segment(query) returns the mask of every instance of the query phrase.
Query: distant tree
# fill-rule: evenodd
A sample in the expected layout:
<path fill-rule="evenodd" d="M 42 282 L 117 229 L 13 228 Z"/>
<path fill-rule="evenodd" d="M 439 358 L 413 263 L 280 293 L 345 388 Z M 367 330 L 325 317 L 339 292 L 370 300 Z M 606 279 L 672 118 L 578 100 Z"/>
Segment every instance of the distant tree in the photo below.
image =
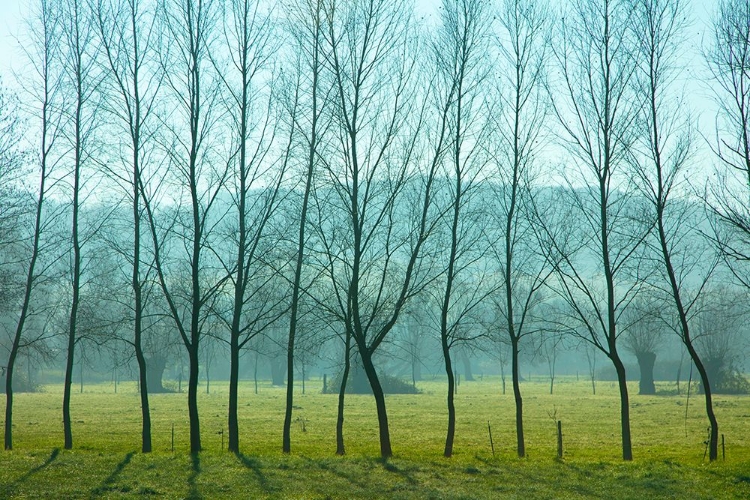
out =
<path fill-rule="evenodd" d="M 664 326 L 660 318 L 660 311 L 655 309 L 665 306 L 656 298 L 652 300 L 634 300 L 622 317 L 623 343 L 626 349 L 633 353 L 636 357 L 640 371 L 639 394 L 644 395 L 652 395 L 656 393 L 654 381 L 654 368 L 658 350 L 664 339 Z"/>
<path fill-rule="evenodd" d="M 549 391 L 550 395 L 554 393 L 554 385 L 556 374 L 556 367 L 558 358 L 565 347 L 565 340 L 569 333 L 558 323 L 554 321 L 550 323 L 548 328 L 544 328 L 537 334 L 538 340 L 538 344 L 536 350 L 537 355 L 541 358 L 546 365 L 550 381 L 550 387 Z"/>
<path fill-rule="evenodd" d="M 422 380 L 422 369 L 424 365 L 426 356 L 425 352 L 426 348 L 427 337 L 425 321 L 426 321 L 426 314 L 421 310 L 419 301 L 415 300 L 407 313 L 402 318 L 401 326 L 398 331 L 399 335 L 397 342 L 398 347 L 403 350 L 403 355 L 408 363 L 413 387 L 416 387 L 416 383 Z"/>
<path fill-rule="evenodd" d="M 707 378 L 708 386 L 701 378 L 701 392 L 715 392 L 720 393 L 745 392 L 748 386 L 739 368 L 748 351 L 750 344 L 748 339 L 747 310 L 741 305 L 747 302 L 747 294 L 744 288 L 718 286 L 710 288 L 699 298 L 692 323 L 694 334 L 694 345 L 700 356 Z"/>

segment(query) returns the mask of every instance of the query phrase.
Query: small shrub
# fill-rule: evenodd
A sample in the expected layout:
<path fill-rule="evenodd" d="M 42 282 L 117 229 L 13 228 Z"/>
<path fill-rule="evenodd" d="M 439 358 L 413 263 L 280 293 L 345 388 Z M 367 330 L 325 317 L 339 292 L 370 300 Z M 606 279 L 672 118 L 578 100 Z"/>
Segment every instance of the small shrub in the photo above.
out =
<path fill-rule="evenodd" d="M 379 374 L 379 380 L 385 394 L 420 394 L 422 391 L 415 387 L 411 384 L 397 377 L 383 374 Z M 346 390 L 346 394 L 372 394 L 369 383 L 365 377 L 356 377 L 350 372 Z M 328 382 L 328 393 L 332 393 L 337 394 L 341 383 L 341 378 L 342 374 L 338 374 Z"/>
<path fill-rule="evenodd" d="M 714 393 L 725 394 L 750 394 L 750 382 L 741 374 L 735 370 L 730 370 L 724 377 L 720 385 L 714 389 Z"/>

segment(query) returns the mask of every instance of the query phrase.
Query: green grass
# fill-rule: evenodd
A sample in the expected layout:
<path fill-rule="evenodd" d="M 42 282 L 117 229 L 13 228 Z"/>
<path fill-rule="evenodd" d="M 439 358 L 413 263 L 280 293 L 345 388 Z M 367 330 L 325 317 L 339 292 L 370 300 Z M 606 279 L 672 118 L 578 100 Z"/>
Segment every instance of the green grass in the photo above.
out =
<path fill-rule="evenodd" d="M 121 384 L 116 395 L 111 384 L 87 385 L 83 394 L 73 394 L 72 407 L 74 451 L 62 451 L 61 386 L 45 386 L 42 393 L 16 395 L 14 417 L 14 451 L 0 453 L 0 498 L 377 498 L 750 498 L 750 396 L 716 396 L 716 413 L 726 441 L 726 459 L 710 464 L 703 460 L 706 425 L 702 396 L 692 396 L 685 420 L 685 396 L 638 396 L 635 384 L 631 388 L 631 419 L 635 460 L 628 464 L 621 461 L 618 391 L 614 383 L 599 383 L 594 397 L 587 382 L 564 379 L 555 385 L 555 395 L 549 395 L 547 381 L 522 383 L 528 457 L 520 461 L 516 456 L 513 395 L 501 395 L 497 378 L 461 384 L 456 400 L 458 420 L 453 459 L 442 458 L 446 420 L 444 381 L 421 382 L 423 394 L 387 396 L 394 459 L 380 461 L 374 401 L 371 396 L 347 395 L 345 430 L 347 457 L 335 457 L 336 395 L 322 395 L 319 381 L 309 382 L 307 394 L 296 394 L 291 456 L 280 453 L 285 390 L 265 383 L 255 395 L 250 382 L 240 388 L 241 456 L 221 450 L 226 424 L 227 384 L 213 383 L 211 394 L 200 394 L 203 453 L 194 457 L 189 454 L 186 394 L 152 395 L 154 454 L 140 454 L 140 403 L 134 385 Z M 565 459 L 556 461 L 556 428 L 553 416 L 563 421 Z M 491 422 L 496 454 L 490 450 L 487 422 Z M 175 452 L 171 451 L 172 425 L 175 433 Z"/>

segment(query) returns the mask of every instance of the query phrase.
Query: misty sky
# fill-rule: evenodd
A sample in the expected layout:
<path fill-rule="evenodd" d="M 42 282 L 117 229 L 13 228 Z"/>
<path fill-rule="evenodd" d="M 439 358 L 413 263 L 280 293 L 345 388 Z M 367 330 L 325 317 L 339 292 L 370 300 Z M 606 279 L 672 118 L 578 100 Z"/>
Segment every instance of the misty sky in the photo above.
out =
<path fill-rule="evenodd" d="M 691 105 L 701 118 L 701 129 L 707 131 L 713 124 L 713 114 L 710 110 L 711 95 L 707 95 L 706 89 L 698 84 L 694 75 L 701 75 L 706 71 L 700 51 L 702 45 L 710 43 L 709 23 L 718 6 L 719 0 L 686 0 L 693 8 L 693 24 L 687 32 L 685 63 L 688 69 L 684 76 L 686 80 L 685 84 L 689 89 L 688 94 L 696 97 Z M 0 75 L 5 85 L 11 84 L 12 76 L 9 71 L 21 69 L 20 48 L 16 38 L 21 31 L 30 5 L 34 5 L 37 0 L 0 0 Z M 419 14 L 437 18 L 436 10 L 441 0 L 414 0 Z M 558 0 L 548 0 L 553 7 L 563 3 Z M 494 0 L 498 3 L 503 0 Z"/>

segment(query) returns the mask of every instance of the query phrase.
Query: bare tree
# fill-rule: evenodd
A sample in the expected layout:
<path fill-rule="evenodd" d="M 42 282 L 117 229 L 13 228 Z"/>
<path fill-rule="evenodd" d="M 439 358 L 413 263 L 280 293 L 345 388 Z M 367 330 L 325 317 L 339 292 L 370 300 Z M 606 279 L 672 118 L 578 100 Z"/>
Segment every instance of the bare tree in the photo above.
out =
<path fill-rule="evenodd" d="M 30 340 L 24 341 L 24 328 L 33 310 L 31 302 L 32 293 L 45 269 L 39 270 L 37 264 L 40 253 L 44 248 L 41 238 L 47 227 L 44 217 L 45 203 L 49 188 L 49 178 L 55 164 L 51 155 L 59 130 L 59 113 L 53 112 L 53 103 L 60 88 L 59 73 L 54 67 L 59 47 L 59 15 L 46 0 L 42 0 L 35 7 L 34 19 L 29 27 L 29 43 L 26 50 L 26 54 L 33 70 L 31 77 L 32 81 L 33 114 L 40 126 L 35 161 L 38 165 L 39 185 L 35 200 L 33 230 L 26 269 L 26 276 L 18 317 L 5 371 L 5 391 L 6 395 L 4 445 L 6 451 L 13 448 L 13 379 L 16 360 L 22 347 L 40 339 L 38 335 Z M 9 186 L 13 179 L 13 166 L 19 167 L 18 135 L 20 131 L 17 110 L 12 109 L 6 89 L 0 89 L 0 169 L 0 185 Z"/>
<path fill-rule="evenodd" d="M 716 286 L 707 289 L 698 299 L 692 320 L 693 342 L 700 355 L 708 380 L 709 386 L 701 379 L 701 392 L 726 393 L 746 391 L 750 385 L 743 379 L 740 366 L 748 351 L 749 343 L 747 333 L 747 312 L 743 305 L 747 299 L 746 289 L 733 286 Z"/>
<path fill-rule="evenodd" d="M 325 55 L 321 53 L 323 46 L 324 13 L 322 0 L 302 0 L 292 3 L 287 11 L 296 51 L 295 68 L 298 80 L 297 87 L 310 102 L 303 112 L 293 114 L 293 125 L 303 138 L 305 166 L 304 183 L 302 187 L 302 202 L 299 212 L 299 220 L 296 259 L 292 284 L 292 291 L 287 348 L 287 391 L 282 443 L 282 451 L 288 454 L 291 450 L 291 432 L 294 384 L 294 356 L 297 337 L 303 269 L 307 239 L 308 212 L 316 168 L 320 137 L 322 128 L 320 122 L 325 105 L 325 95 L 321 93 L 321 74 Z"/>
<path fill-rule="evenodd" d="M 392 452 L 384 394 L 373 360 L 373 355 L 391 330 L 418 284 L 420 251 L 431 229 L 432 183 L 435 171 L 419 172 L 416 161 L 419 131 L 423 121 L 423 108 L 415 97 L 415 75 L 417 69 L 411 13 L 407 2 L 400 0 L 355 1 L 326 6 L 326 43 L 331 50 L 326 62 L 332 72 L 335 89 L 334 117 L 340 143 L 337 153 L 325 165 L 333 194 L 329 210 L 342 215 L 337 237 L 347 242 L 329 273 L 336 295 L 336 304 L 344 327 L 353 340 L 375 397 L 379 425 L 380 449 L 382 457 L 390 457 Z M 412 203 L 408 206 L 399 202 L 404 199 Z"/>
<path fill-rule="evenodd" d="M 636 299 L 622 316 L 623 322 L 621 329 L 623 333 L 624 347 L 634 354 L 638 362 L 640 374 L 639 389 L 639 395 L 652 395 L 657 393 L 654 382 L 654 368 L 657 356 L 657 352 L 664 339 L 664 326 L 661 320 L 660 310 L 664 305 L 658 296 Z M 641 292 L 644 296 L 646 292 Z"/>
<path fill-rule="evenodd" d="M 501 85 L 501 107 L 496 127 L 499 138 L 497 154 L 498 182 L 496 189 L 498 226 L 502 228 L 501 246 L 494 248 L 504 284 L 504 306 L 498 309 L 504 317 L 503 329 L 507 333 L 510 344 L 512 381 L 516 411 L 517 455 L 525 457 L 525 445 L 523 419 L 523 403 L 520 386 L 519 359 L 521 339 L 534 331 L 530 315 L 539 301 L 539 291 L 550 274 L 550 269 L 534 246 L 535 240 L 532 224 L 534 212 L 530 209 L 534 178 L 538 174 L 536 165 L 540 141 L 544 134 L 544 121 L 549 113 L 549 102 L 545 94 L 546 68 L 549 57 L 548 34 L 552 14 L 545 3 L 525 0 L 504 0 L 499 13 L 500 31 L 498 38 L 505 78 Z"/>
<path fill-rule="evenodd" d="M 161 288 L 189 359 L 188 408 L 190 427 L 190 452 L 195 453 L 202 451 L 197 396 L 198 388 L 200 343 L 208 313 L 207 306 L 215 296 L 225 275 L 215 262 L 209 262 L 210 239 L 217 221 L 213 218 L 216 200 L 223 187 L 227 174 L 227 165 L 218 159 L 211 140 L 219 125 L 216 116 L 219 84 L 209 59 L 218 12 L 213 1 L 191 0 L 182 2 L 176 1 L 164 2 L 160 14 L 164 25 L 166 50 L 162 53 L 165 83 L 169 92 L 164 103 L 171 114 L 160 119 L 165 130 L 164 149 L 169 169 L 167 181 L 174 181 L 176 208 L 164 227 L 160 227 L 155 211 L 158 207 L 155 193 L 144 194 L 144 203 L 154 248 L 154 259 Z M 185 253 L 173 268 L 168 268 L 170 257 L 166 239 L 170 236 L 177 236 Z M 180 268 L 179 261 L 186 265 Z"/>
<path fill-rule="evenodd" d="M 743 0 L 722 0 L 719 4 L 713 24 L 712 41 L 704 53 L 711 74 L 712 88 L 718 108 L 716 120 L 716 136 L 713 151 L 718 161 L 716 181 L 709 189 L 711 210 L 718 220 L 714 229 L 718 246 L 735 279 L 746 288 L 750 290 L 750 276 L 747 264 L 750 260 L 750 204 L 747 199 L 750 194 L 750 90 L 750 8 L 750 2 Z"/>
<path fill-rule="evenodd" d="M 142 229 L 143 216 L 142 185 L 149 183 L 144 179 L 148 174 L 147 166 L 154 148 L 154 115 L 158 94 L 162 81 L 162 73 L 157 64 L 158 38 L 156 4 L 134 0 L 98 0 L 96 10 L 99 33 L 106 58 L 107 90 L 114 97 L 108 108 L 127 141 L 123 145 L 128 156 L 115 159 L 120 169 L 108 168 L 111 177 L 122 187 L 129 199 L 132 216 L 132 246 L 126 258 L 133 268 L 131 274 L 133 331 L 131 344 L 134 350 L 138 369 L 142 419 L 142 452 L 147 453 L 152 450 L 148 374 L 143 346 L 145 299 L 145 286 L 149 277 L 142 269 L 143 256 Z"/>
<path fill-rule="evenodd" d="M 671 89 L 678 74 L 678 60 L 684 35 L 687 4 L 681 0 L 638 0 L 633 16 L 635 37 L 640 42 L 636 53 L 639 71 L 635 80 L 637 91 L 648 100 L 641 113 L 641 150 L 636 168 L 644 187 L 643 191 L 652 206 L 660 259 L 669 284 L 668 289 L 679 320 L 678 333 L 699 373 L 705 390 L 705 406 L 711 429 L 709 443 L 709 460 L 717 460 L 718 425 L 713 409 L 710 386 L 705 367 L 695 347 L 689 324 L 690 311 L 698 294 L 691 299 L 686 292 L 688 276 L 698 272 L 705 253 L 691 248 L 685 251 L 683 241 L 689 233 L 686 229 L 694 218 L 673 199 L 682 193 L 693 146 L 691 123 L 684 113 L 678 112 Z M 678 103 L 684 100 L 678 96 Z"/>
<path fill-rule="evenodd" d="M 83 0 L 67 0 L 62 5 L 61 37 L 63 45 L 60 63 L 65 69 L 65 84 L 71 97 L 64 112 L 69 128 L 65 135 L 70 148 L 72 205 L 71 236 L 72 243 L 71 272 L 71 300 L 67 336 L 67 356 L 63 400 L 64 449 L 71 449 L 73 445 L 70 405 L 75 346 L 78 340 L 77 333 L 78 312 L 82 285 L 81 280 L 83 268 L 83 246 L 87 238 L 80 230 L 80 208 L 88 193 L 84 189 L 84 185 L 90 176 L 83 171 L 85 166 L 92 161 L 94 131 L 98 105 L 96 101 L 100 77 L 97 70 L 97 49 L 91 11 Z"/>
<path fill-rule="evenodd" d="M 236 211 L 236 223 L 231 224 L 230 241 L 235 240 L 233 266 L 226 264 L 232 285 L 233 302 L 227 323 L 230 334 L 230 383 L 228 421 L 229 437 L 228 450 L 239 454 L 238 400 L 239 360 L 241 348 L 274 321 L 278 314 L 275 301 L 262 302 L 257 294 L 271 282 L 274 273 L 255 272 L 261 252 L 269 249 L 262 246 L 267 225 L 278 204 L 280 183 L 283 178 L 289 153 L 279 162 L 271 161 L 268 156 L 276 131 L 276 123 L 269 90 L 271 56 L 275 50 L 270 15 L 261 11 L 259 3 L 246 0 L 234 0 L 228 4 L 225 26 L 225 43 L 228 48 L 230 60 L 228 71 L 219 71 L 228 97 L 226 104 L 233 140 L 228 163 L 232 166 L 229 184 Z M 271 187 L 264 190 L 258 187 L 264 182 Z M 247 307 L 252 300 L 254 307 Z"/>
<path fill-rule="evenodd" d="M 0 287 L 4 290 L 0 294 L 0 305 L 4 311 L 7 303 L 14 305 L 12 279 L 16 258 L 12 258 L 17 238 L 22 238 L 19 225 L 24 223 L 22 204 L 15 202 L 13 185 L 17 182 L 22 165 L 22 154 L 18 145 L 22 130 L 18 111 L 19 107 L 13 96 L 0 82 L 0 199 L 0 229 L 3 235 L 0 246 L 4 255 L 0 262 Z M 34 227 L 29 261 L 25 269 L 26 278 L 20 310 L 6 365 L 2 367 L 2 373 L 5 378 L 5 389 L 6 397 L 4 441 L 6 450 L 12 450 L 13 380 L 15 363 L 20 350 L 24 326 L 29 313 L 31 293 L 36 279 L 35 268 L 39 250 L 42 225 L 42 210 L 46 189 L 47 175 L 46 162 L 42 162 L 40 172 L 40 187 L 37 194 Z M 43 140 L 47 138 L 44 134 Z"/>
<path fill-rule="evenodd" d="M 450 207 L 446 222 L 448 249 L 444 256 L 445 270 L 440 281 L 439 309 L 440 313 L 439 329 L 445 370 L 448 379 L 447 396 L 448 420 L 444 456 L 452 457 L 456 416 L 454 400 L 455 389 L 454 370 L 451 349 L 456 343 L 468 340 L 465 330 L 465 324 L 472 310 L 476 308 L 489 293 L 486 287 L 473 280 L 482 273 L 476 272 L 487 246 L 483 240 L 484 232 L 480 226 L 482 218 L 470 212 L 476 212 L 478 203 L 471 204 L 476 198 L 478 182 L 487 163 L 485 144 L 489 137 L 488 114 L 482 94 L 490 68 L 488 57 L 488 38 L 491 20 L 487 4 L 479 0 L 443 0 L 441 11 L 441 23 L 433 48 L 434 58 L 437 66 L 439 102 L 447 104 L 448 113 L 442 115 L 447 124 L 449 139 L 444 160 L 446 183 L 440 190 Z"/>
<path fill-rule="evenodd" d="M 550 387 L 549 392 L 551 396 L 554 391 L 554 384 L 556 376 L 556 364 L 559 356 L 565 345 L 565 339 L 569 334 L 559 321 L 552 321 L 548 322 L 548 327 L 541 330 L 538 334 L 538 342 L 536 353 L 544 362 L 547 366 L 547 369 L 550 380 Z M 546 312 L 551 315 L 555 314 L 553 310 L 548 309 Z"/>
<path fill-rule="evenodd" d="M 553 108 L 562 129 L 563 145 L 570 154 L 570 165 L 564 173 L 569 189 L 569 203 L 577 211 L 574 216 L 583 226 L 577 230 L 577 241 L 568 240 L 565 247 L 556 239 L 551 240 L 558 281 L 554 288 L 573 310 L 587 341 L 591 342 L 612 361 L 618 378 L 623 460 L 632 460 L 632 448 L 628 392 L 625 368 L 618 350 L 618 319 L 639 284 L 637 267 L 629 265 L 650 231 L 650 227 L 643 227 L 624 169 L 633 140 L 634 124 L 641 98 L 631 91 L 634 72 L 634 52 L 628 27 L 633 9 L 631 2 L 620 0 L 576 0 L 565 17 L 560 38 L 552 46 L 560 71 L 561 97 L 553 99 Z"/>

